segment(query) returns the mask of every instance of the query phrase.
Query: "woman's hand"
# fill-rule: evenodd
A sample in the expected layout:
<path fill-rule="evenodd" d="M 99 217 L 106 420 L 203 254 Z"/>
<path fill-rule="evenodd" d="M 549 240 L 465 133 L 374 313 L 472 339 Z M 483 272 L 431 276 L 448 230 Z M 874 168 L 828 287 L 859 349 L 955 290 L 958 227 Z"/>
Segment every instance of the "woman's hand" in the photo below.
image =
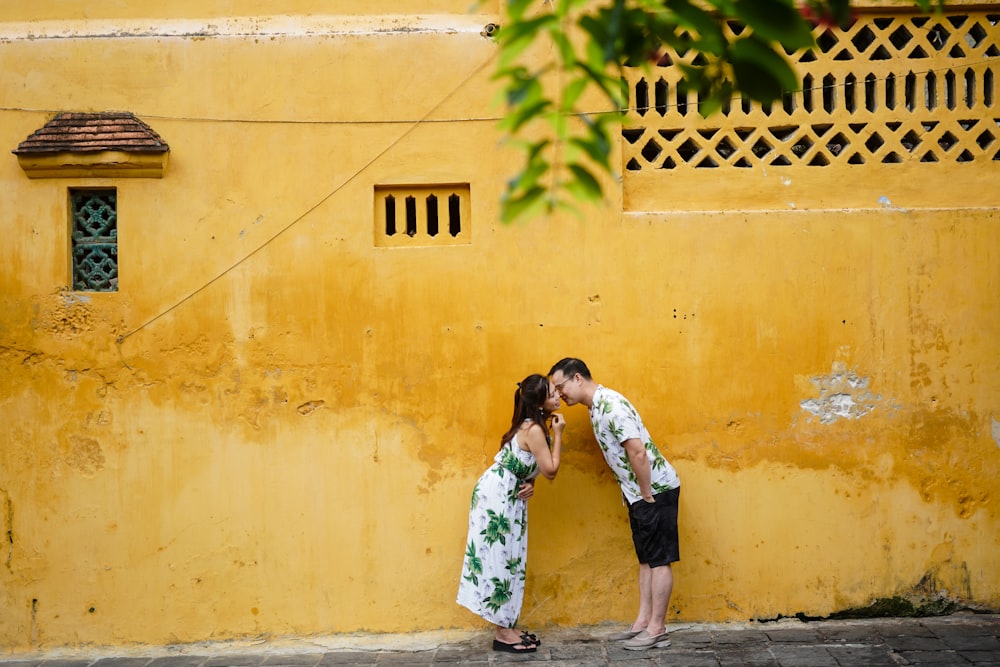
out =
<path fill-rule="evenodd" d="M 561 434 L 566 426 L 565 418 L 559 413 L 553 413 L 551 416 L 551 426 L 554 432 Z"/>
<path fill-rule="evenodd" d="M 517 498 L 526 501 L 532 497 L 534 493 L 534 480 L 530 480 L 523 482 L 518 491 Z"/>

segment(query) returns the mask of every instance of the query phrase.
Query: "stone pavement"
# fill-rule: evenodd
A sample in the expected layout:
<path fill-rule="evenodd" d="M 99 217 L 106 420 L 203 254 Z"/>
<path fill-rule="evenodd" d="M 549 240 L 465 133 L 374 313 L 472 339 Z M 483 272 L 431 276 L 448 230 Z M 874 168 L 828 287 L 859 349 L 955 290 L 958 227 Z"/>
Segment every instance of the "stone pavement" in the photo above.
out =
<path fill-rule="evenodd" d="M 206 644 L 113 651 L 64 650 L 48 654 L 11 656 L 0 654 L 0 667 L 306 667 L 442 665 L 446 667 L 502 665 L 515 662 L 540 662 L 549 667 L 713 667 L 758 666 L 783 667 L 854 667 L 914 665 L 1000 667 L 1000 615 L 962 613 L 946 617 L 798 622 L 794 620 L 745 624 L 679 624 L 673 627 L 670 647 L 637 652 L 624 650 L 619 643 L 605 641 L 601 636 L 620 628 L 553 629 L 539 634 L 543 645 L 532 655 L 515 655 L 490 651 L 492 632 L 477 633 L 472 639 L 409 642 L 405 638 L 379 641 L 378 634 L 335 647 L 316 638 L 303 640 L 296 645 L 262 641 L 254 644 Z"/>

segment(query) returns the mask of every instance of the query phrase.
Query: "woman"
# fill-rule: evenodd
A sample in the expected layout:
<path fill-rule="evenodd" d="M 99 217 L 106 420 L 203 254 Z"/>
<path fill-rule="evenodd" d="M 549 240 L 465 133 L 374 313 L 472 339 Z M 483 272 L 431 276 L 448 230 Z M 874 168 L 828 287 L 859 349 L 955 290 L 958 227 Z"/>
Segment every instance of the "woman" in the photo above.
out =
<path fill-rule="evenodd" d="M 561 439 L 565 424 L 562 415 L 553 413 L 560 405 L 559 394 L 545 376 L 534 374 L 521 381 L 515 393 L 513 415 L 510 428 L 501 439 L 501 446 L 492 466 L 480 477 L 472 493 L 467 545 L 457 602 L 495 625 L 494 650 L 521 653 L 534 652 L 539 642 L 534 635 L 515 629 L 523 601 L 527 548 L 527 499 L 533 495 L 534 479 L 540 473 L 549 480 L 555 479 L 560 463 Z M 550 417 L 552 425 L 552 438 L 546 423 Z"/>

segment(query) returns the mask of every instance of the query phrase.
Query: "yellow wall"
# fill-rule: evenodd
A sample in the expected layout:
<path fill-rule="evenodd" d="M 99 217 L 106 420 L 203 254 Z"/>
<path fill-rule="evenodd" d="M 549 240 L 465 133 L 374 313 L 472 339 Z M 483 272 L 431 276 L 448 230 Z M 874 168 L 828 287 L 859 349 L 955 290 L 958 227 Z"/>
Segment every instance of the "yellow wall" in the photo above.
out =
<path fill-rule="evenodd" d="M 671 618 L 712 621 L 828 614 L 889 597 L 945 597 L 967 606 L 1000 608 L 997 499 L 1000 493 L 1000 246 L 997 193 L 966 192 L 961 170 L 946 166 L 934 178 L 951 197 L 951 207 L 783 210 L 623 213 L 623 191 L 612 187 L 606 208 L 507 227 L 498 222 L 498 194 L 519 159 L 498 145 L 490 79 L 496 46 L 478 33 L 496 15 L 466 15 L 467 3 L 384 2 L 379 15 L 359 16 L 354 2 L 229 3 L 171 2 L 154 17 L 145 1 L 100 4 L 35 1 L 30 9 L 0 8 L 0 145 L 10 150 L 59 111 L 134 111 L 171 145 L 163 179 L 27 178 L 12 154 L 0 160 L 0 420 L 0 650 L 84 644 L 158 644 L 243 637 L 475 628 L 483 623 L 455 604 L 471 486 L 492 456 L 507 424 L 515 381 L 569 353 L 587 359 L 597 379 L 630 395 L 682 479 L 682 552 Z M 619 494 L 594 444 L 583 409 L 571 407 L 563 471 L 554 483 L 541 482 L 534 500 L 524 623 L 532 627 L 623 621 L 634 612 L 634 563 Z M 470 183 L 471 243 L 431 247 L 376 247 L 372 240 L 375 185 Z M 118 190 L 121 291 L 109 294 L 69 292 L 67 187 L 110 185 Z M 849 417 L 821 421 L 802 402 L 850 393 L 859 408 Z M 996 164 L 978 165 L 974 182 L 996 182 Z"/>

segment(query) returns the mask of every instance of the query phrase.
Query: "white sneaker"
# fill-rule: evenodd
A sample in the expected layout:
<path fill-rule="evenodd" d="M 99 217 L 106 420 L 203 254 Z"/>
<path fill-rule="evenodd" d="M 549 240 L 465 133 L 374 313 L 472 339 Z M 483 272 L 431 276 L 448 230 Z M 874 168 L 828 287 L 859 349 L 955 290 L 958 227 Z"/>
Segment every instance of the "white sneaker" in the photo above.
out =
<path fill-rule="evenodd" d="M 654 636 L 649 634 L 645 629 L 634 637 L 624 642 L 622 647 L 628 650 L 646 650 L 652 648 L 661 648 L 670 646 L 671 642 L 667 637 L 668 633 L 665 631 Z"/>
<path fill-rule="evenodd" d="M 623 631 L 617 632 L 610 635 L 607 638 L 608 641 L 622 641 L 631 639 L 637 636 L 642 631 L 633 631 L 630 626 L 629 628 Z"/>

